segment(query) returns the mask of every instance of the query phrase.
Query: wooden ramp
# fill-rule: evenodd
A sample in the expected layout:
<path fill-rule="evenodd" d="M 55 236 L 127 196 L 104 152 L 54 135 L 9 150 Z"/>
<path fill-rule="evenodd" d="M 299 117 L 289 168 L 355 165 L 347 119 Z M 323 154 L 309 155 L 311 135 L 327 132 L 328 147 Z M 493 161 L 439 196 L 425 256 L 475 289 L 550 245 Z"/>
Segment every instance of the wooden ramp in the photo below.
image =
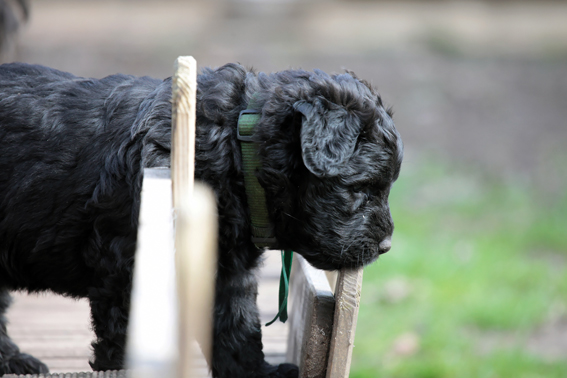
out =
<path fill-rule="evenodd" d="M 14 303 L 8 311 L 9 333 L 23 352 L 34 355 L 48 365 L 51 373 L 91 372 L 88 361 L 91 356 L 90 343 L 95 338 L 90 326 L 89 304 L 87 300 L 75 300 L 52 294 L 29 295 L 20 293 L 14 293 Z M 261 317 L 263 325 L 273 318 L 277 310 L 277 305 L 280 265 L 279 251 L 268 251 L 266 261 L 260 272 L 259 303 Z M 284 362 L 286 355 L 286 347 L 288 331 L 288 325 L 277 322 L 268 327 L 263 326 L 264 347 L 267 360 L 274 365 Z M 84 378 L 80 375 L 61 374 L 60 378 Z M 115 376 L 93 375 L 92 378 L 112 378 Z"/>

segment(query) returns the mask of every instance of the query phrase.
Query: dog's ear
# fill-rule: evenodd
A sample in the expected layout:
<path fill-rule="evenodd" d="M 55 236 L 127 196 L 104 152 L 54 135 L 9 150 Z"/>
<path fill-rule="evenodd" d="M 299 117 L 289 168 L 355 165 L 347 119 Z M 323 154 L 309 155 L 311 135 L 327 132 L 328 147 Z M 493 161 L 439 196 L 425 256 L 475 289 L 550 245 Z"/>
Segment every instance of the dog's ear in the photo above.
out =
<path fill-rule="evenodd" d="M 340 170 L 353 154 L 361 127 L 358 118 L 349 114 L 346 109 L 328 101 L 323 98 L 316 98 L 313 102 L 299 101 L 294 104 L 294 110 L 302 115 L 302 120 L 300 137 L 303 161 L 308 170 L 318 177 L 330 177 L 338 175 Z"/>

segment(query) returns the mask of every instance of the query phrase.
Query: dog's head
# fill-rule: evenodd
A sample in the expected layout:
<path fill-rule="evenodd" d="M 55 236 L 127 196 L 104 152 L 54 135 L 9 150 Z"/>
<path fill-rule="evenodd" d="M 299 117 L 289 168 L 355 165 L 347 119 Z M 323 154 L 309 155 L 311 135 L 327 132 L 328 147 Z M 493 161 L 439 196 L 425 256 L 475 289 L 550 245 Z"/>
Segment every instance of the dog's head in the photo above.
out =
<path fill-rule="evenodd" d="M 269 91 L 263 107 L 257 135 L 263 167 L 258 173 L 259 181 L 266 190 L 267 200 L 275 226 L 276 236 L 280 247 L 293 250 L 301 254 L 313 265 L 322 269 L 337 269 L 343 267 L 357 267 L 371 262 L 390 249 L 393 224 L 388 203 L 388 197 L 391 186 L 398 176 L 403 156 L 403 145 L 389 112 L 384 108 L 380 97 L 370 86 L 349 73 L 331 77 L 323 72 L 285 71 L 271 77 L 279 84 Z"/>

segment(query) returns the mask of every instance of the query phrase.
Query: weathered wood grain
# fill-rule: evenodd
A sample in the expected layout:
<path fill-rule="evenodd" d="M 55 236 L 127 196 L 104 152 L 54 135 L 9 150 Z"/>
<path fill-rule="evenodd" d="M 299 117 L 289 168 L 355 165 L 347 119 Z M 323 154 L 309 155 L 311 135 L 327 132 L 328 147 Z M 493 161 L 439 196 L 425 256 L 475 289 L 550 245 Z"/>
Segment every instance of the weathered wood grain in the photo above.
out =
<path fill-rule="evenodd" d="M 197 68 L 196 60 L 190 56 L 178 57 L 175 63 L 175 73 L 172 79 L 172 134 L 171 161 L 174 207 L 179 207 L 179 202 L 181 197 L 192 192 L 194 177 L 195 143 Z"/>
<path fill-rule="evenodd" d="M 199 364 L 195 357 L 202 352 L 209 364 L 212 357 L 212 326 L 217 249 L 217 225 L 216 202 L 213 192 L 203 184 L 195 183 L 193 192 L 188 200 L 182 200 L 183 205 L 176 209 L 176 262 L 178 301 L 179 305 L 179 343 L 178 376 L 182 378 L 196 377 Z M 193 340 L 199 341 L 198 346 Z"/>
<path fill-rule="evenodd" d="M 171 181 L 164 169 L 145 169 L 142 189 L 136 257 L 134 273 L 127 350 L 127 361 L 133 376 L 142 378 L 155 376 L 172 377 L 175 373 L 175 365 L 177 354 L 177 314 L 174 259 L 174 233 L 171 190 Z"/>
<path fill-rule="evenodd" d="M 57 373 L 42 375 L 20 375 L 6 374 L 1 378 L 130 378 L 128 371 L 124 370 L 119 370 L 117 371 L 93 372 L 67 373 Z"/>
<path fill-rule="evenodd" d="M 328 282 L 324 272 L 314 268 L 300 256 L 295 253 L 292 271 L 290 292 L 291 298 L 290 330 L 288 340 L 287 359 L 300 366 L 300 377 L 309 378 L 319 378 L 325 376 L 333 321 L 335 301 Z"/>
<path fill-rule="evenodd" d="M 357 269 L 343 269 L 339 271 L 335 293 L 335 309 L 333 330 L 329 354 L 327 373 L 326 378 L 345 378 L 349 376 L 356 327 L 359 308 L 362 283 L 363 269 L 359 268 Z"/>
<path fill-rule="evenodd" d="M 7 315 L 9 321 L 8 330 L 11 336 L 24 352 L 32 354 L 46 363 L 53 374 L 61 373 L 58 378 L 63 378 L 65 374 L 75 374 L 70 372 L 87 372 L 91 371 L 88 361 L 91 356 L 90 342 L 95 338 L 90 326 L 89 304 L 87 300 L 76 300 L 53 294 L 34 294 L 14 293 L 14 302 Z M 267 251 L 265 264 L 261 269 L 258 301 L 262 323 L 264 350 L 267 361 L 273 364 L 286 362 L 286 345 L 289 321 L 285 323 L 277 322 L 268 327 L 263 325 L 273 318 L 277 309 L 278 288 L 281 259 L 278 251 Z M 200 371 L 195 376 L 201 378 L 211 378 L 203 358 Z"/>

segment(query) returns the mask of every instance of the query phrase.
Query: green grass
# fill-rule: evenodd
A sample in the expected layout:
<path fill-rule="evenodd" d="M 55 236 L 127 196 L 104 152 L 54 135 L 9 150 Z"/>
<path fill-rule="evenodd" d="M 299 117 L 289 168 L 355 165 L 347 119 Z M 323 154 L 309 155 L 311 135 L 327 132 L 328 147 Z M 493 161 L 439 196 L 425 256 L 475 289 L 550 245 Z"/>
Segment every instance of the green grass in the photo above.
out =
<path fill-rule="evenodd" d="M 356 336 L 351 377 L 357 378 L 402 377 L 423 378 L 462 377 L 567 377 L 567 358 L 563 362 L 532 354 L 526 345 L 538 326 L 567 315 L 567 198 L 542 199 L 537 192 L 524 185 L 496 181 L 473 172 L 448 168 L 438 163 L 418 167 L 405 167 L 390 196 L 390 203 L 396 226 L 391 251 L 365 270 L 361 305 Z"/>

